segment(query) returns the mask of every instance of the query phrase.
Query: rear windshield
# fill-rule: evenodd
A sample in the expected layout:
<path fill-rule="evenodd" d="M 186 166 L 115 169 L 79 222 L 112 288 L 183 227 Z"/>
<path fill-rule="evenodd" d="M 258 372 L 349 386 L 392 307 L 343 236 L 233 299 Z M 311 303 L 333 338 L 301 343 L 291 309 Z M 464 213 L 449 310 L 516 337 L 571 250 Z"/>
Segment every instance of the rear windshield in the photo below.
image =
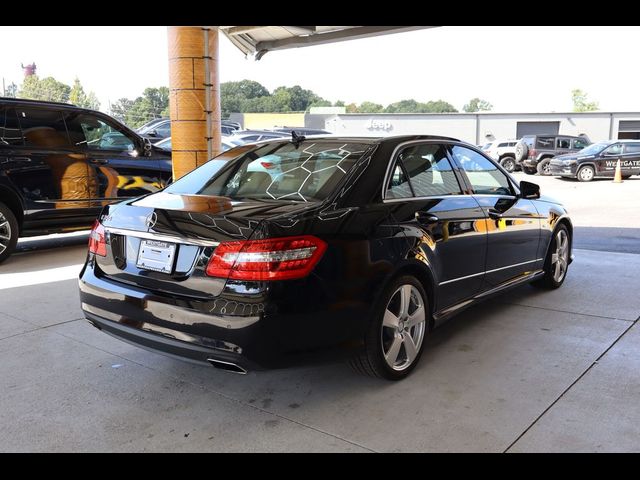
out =
<path fill-rule="evenodd" d="M 234 200 L 250 199 L 307 202 L 322 201 L 332 193 L 348 171 L 370 146 L 366 144 L 337 142 L 322 142 L 304 141 L 297 146 L 292 143 L 266 144 L 257 148 L 246 151 L 230 161 L 214 159 L 170 185 L 165 191 L 170 193 L 224 196 Z M 238 148 L 227 151 L 224 155 L 228 157 Z"/>

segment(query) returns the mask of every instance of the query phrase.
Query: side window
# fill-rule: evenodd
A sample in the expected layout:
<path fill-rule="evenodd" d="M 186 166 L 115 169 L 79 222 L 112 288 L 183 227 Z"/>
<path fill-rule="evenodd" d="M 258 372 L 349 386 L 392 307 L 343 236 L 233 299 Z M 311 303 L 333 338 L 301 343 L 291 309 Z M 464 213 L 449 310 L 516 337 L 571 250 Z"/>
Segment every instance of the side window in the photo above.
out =
<path fill-rule="evenodd" d="M 623 145 L 618 143 L 610 146 L 604 151 L 604 155 L 612 156 L 619 155 L 621 154 L 623 149 Z"/>
<path fill-rule="evenodd" d="M 398 157 L 404 166 L 414 193 L 418 197 L 462 194 L 461 190 L 454 172 L 447 157 L 445 148 L 441 145 L 435 144 L 424 144 L 409 147 L 403 150 Z"/>
<path fill-rule="evenodd" d="M 413 196 L 409 182 L 400 164 L 396 162 L 395 166 L 392 172 L 385 198 L 408 198 Z"/>
<path fill-rule="evenodd" d="M 32 146 L 49 148 L 62 147 L 68 147 L 70 144 L 62 112 L 55 110 L 28 108 L 23 108 L 17 107 L 16 112 L 26 146 Z"/>
<path fill-rule="evenodd" d="M 569 149 L 570 147 L 570 139 L 562 138 L 558 138 L 556 142 L 556 148 L 561 149 Z"/>
<path fill-rule="evenodd" d="M 74 145 L 96 151 L 127 152 L 132 152 L 135 148 L 135 141 L 98 117 L 86 113 L 77 114 L 73 113 L 67 117 L 67 123 L 71 140 Z"/>
<path fill-rule="evenodd" d="M 22 134 L 16 115 L 14 108 L 0 108 L 0 145 L 22 146 L 24 142 Z"/>
<path fill-rule="evenodd" d="M 640 144 L 638 143 L 634 143 L 630 144 L 626 144 L 624 150 L 626 154 L 639 154 L 640 152 Z"/>
<path fill-rule="evenodd" d="M 555 138 L 553 137 L 537 137 L 536 146 L 536 148 L 541 149 L 554 149 L 555 142 Z"/>
<path fill-rule="evenodd" d="M 170 122 L 165 122 L 161 124 L 155 129 L 158 135 L 159 136 L 165 138 L 170 136 L 171 134 L 171 126 Z"/>
<path fill-rule="evenodd" d="M 580 150 L 587 147 L 588 146 L 588 142 L 586 140 L 580 139 L 575 139 L 574 142 L 574 148 L 576 149 L 580 149 Z"/>
<path fill-rule="evenodd" d="M 463 168 L 476 194 L 486 194 L 513 195 L 509 180 L 505 174 L 497 168 L 497 166 L 483 156 L 476 152 L 465 147 L 455 145 L 452 149 L 453 155 Z"/>

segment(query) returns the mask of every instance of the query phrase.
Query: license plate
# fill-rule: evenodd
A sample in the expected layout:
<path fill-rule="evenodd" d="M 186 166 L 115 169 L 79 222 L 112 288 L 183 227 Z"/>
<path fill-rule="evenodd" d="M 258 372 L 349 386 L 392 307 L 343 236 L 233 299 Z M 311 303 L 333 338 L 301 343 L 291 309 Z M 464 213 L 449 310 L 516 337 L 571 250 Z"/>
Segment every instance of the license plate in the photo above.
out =
<path fill-rule="evenodd" d="M 176 245 L 171 243 L 148 240 L 141 240 L 136 266 L 140 268 L 165 273 L 171 273 L 173 268 L 173 263 L 176 249 Z"/>

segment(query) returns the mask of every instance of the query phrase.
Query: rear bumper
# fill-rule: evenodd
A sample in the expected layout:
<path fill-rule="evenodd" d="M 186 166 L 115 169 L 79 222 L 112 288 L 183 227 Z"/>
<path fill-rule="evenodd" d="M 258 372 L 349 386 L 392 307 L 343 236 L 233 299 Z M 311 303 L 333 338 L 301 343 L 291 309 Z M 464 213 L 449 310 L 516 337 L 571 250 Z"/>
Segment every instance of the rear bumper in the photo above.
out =
<path fill-rule="evenodd" d="M 81 307 L 85 316 L 94 326 L 124 341 L 171 356 L 202 364 L 211 364 L 210 360 L 229 362 L 248 370 L 285 367 L 340 356 L 361 345 L 368 312 L 363 308 L 334 308 L 321 302 L 314 304 L 306 299 L 307 295 L 318 297 L 318 285 L 310 281 L 306 289 L 293 285 L 269 287 L 273 290 L 255 298 L 222 295 L 209 302 L 165 295 L 97 276 L 90 260 L 80 273 L 79 284 Z M 296 307 L 295 296 L 304 307 Z M 233 315 L 223 314 L 231 310 Z"/>

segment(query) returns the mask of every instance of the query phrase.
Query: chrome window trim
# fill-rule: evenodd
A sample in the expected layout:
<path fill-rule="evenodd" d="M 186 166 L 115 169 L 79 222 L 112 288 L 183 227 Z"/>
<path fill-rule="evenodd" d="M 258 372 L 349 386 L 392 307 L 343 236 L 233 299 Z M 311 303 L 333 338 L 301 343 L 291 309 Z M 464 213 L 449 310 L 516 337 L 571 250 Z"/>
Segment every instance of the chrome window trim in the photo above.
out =
<path fill-rule="evenodd" d="M 110 227 L 105 227 L 105 230 L 109 233 L 139 238 L 160 241 L 164 241 L 173 243 L 202 246 L 212 246 L 216 247 L 221 243 L 216 241 L 202 239 L 188 238 L 172 235 L 163 234 L 151 232 L 146 232 Z"/>
<path fill-rule="evenodd" d="M 520 263 L 494 269 L 477 273 L 445 281 L 438 284 L 440 286 L 459 281 L 475 277 L 481 275 L 495 272 L 511 268 L 528 264 L 544 260 L 545 259 L 539 258 L 538 259 L 522 262 Z"/>
<path fill-rule="evenodd" d="M 383 199 L 382 203 L 392 203 L 408 201 L 424 200 L 439 199 L 447 199 L 461 197 L 468 198 L 472 195 L 462 194 L 456 194 L 452 195 L 439 195 L 429 196 L 413 197 L 393 198 Z M 480 206 L 477 207 L 480 208 Z"/>

